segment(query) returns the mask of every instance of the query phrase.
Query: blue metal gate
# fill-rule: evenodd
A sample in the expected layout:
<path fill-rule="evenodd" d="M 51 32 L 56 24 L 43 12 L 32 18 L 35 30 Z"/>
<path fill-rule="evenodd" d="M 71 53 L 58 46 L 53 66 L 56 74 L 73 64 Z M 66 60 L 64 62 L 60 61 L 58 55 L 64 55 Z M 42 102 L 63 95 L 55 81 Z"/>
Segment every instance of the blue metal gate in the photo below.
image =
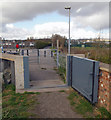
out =
<path fill-rule="evenodd" d="M 93 103 L 97 102 L 98 94 L 98 82 L 99 66 L 99 62 L 97 61 L 91 60 L 86 58 L 82 58 L 73 56 L 67 56 L 67 75 L 68 83 L 70 86 L 78 91 L 90 101 Z"/>

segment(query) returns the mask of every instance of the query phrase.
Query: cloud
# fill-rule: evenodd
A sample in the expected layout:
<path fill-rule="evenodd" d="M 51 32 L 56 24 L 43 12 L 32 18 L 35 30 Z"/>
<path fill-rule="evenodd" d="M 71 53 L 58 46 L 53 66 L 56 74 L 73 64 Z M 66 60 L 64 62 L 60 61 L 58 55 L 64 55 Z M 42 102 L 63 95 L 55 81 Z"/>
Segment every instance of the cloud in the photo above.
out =
<path fill-rule="evenodd" d="M 51 36 L 53 34 L 60 34 L 64 36 L 66 36 L 68 32 L 68 23 L 66 22 L 48 22 L 50 23 L 38 24 L 34 27 L 35 31 L 36 34 L 33 36 L 39 36 L 37 37 L 45 36 L 43 37 Z"/>
<path fill-rule="evenodd" d="M 54 34 L 59 34 L 63 36 L 66 36 L 68 39 L 68 23 L 66 22 L 51 22 L 47 23 L 41 24 L 36 24 L 32 30 L 30 30 L 23 28 L 17 28 L 12 24 L 7 24 L 5 27 L 5 29 L 8 31 L 4 33 L 3 32 L 2 37 L 5 37 L 7 39 L 27 39 L 25 38 L 30 37 L 32 36 L 36 38 L 42 38 L 51 37 L 53 33 Z M 88 29 L 78 28 L 74 22 L 71 22 L 71 38 L 76 38 L 74 39 L 83 38 L 94 38 L 98 37 L 98 34 L 94 31 Z M 101 35 L 105 38 L 108 38 L 109 34 L 108 36 L 108 33 L 104 33 Z"/>
<path fill-rule="evenodd" d="M 14 25 L 12 24 L 6 24 L 6 27 L 9 28 L 14 28 Z"/>
<path fill-rule="evenodd" d="M 96 15 L 101 14 L 101 20 L 104 19 L 104 14 L 107 19 L 108 14 L 107 14 L 109 10 L 109 5 L 108 3 L 86 2 L 16 2 L 10 3 L 12 2 L 8 2 L 6 3 L 2 3 L 2 23 L 5 24 L 14 23 L 22 21 L 31 20 L 37 16 L 41 14 L 48 13 L 50 13 L 56 11 L 60 14 L 65 16 L 68 15 L 65 9 L 64 8 L 67 4 L 67 6 L 71 6 L 71 17 L 78 18 L 78 17 L 84 19 L 84 18 L 87 19 L 87 17 L 90 21 L 89 16 L 98 16 Z M 106 24 L 106 22 L 100 21 L 99 20 L 100 25 L 102 23 Z"/>
<path fill-rule="evenodd" d="M 78 13 L 83 9 L 81 8 L 80 8 L 76 10 L 76 13 Z"/>
<path fill-rule="evenodd" d="M 25 40 L 28 36 L 29 37 L 33 35 L 33 31 L 27 30 L 29 29 L 21 28 L 17 28 L 12 24 L 6 24 L 4 28 L 5 30 L 5 32 L 2 32 L 1 35 L 3 38 L 10 39 L 10 40 L 15 39 L 24 39 L 25 37 Z"/>
<path fill-rule="evenodd" d="M 18 28 L 13 25 L 14 23 L 24 21 L 29 21 L 33 19 L 37 16 L 46 13 L 51 13 L 55 11 L 59 13 L 58 14 L 69 17 L 68 16 L 68 12 L 63 8 L 66 6 L 71 6 L 71 37 L 75 37 L 76 38 L 81 36 L 84 37 L 93 37 L 97 36 L 94 34 L 96 34 L 95 30 L 105 29 L 108 29 L 109 25 L 109 4 L 105 2 L 104 3 L 92 2 L 6 2 L 2 3 L 2 36 L 6 38 L 12 39 L 12 38 L 16 39 L 17 38 L 25 38 L 29 36 L 41 37 L 45 37 L 50 36 L 55 33 L 60 34 L 64 36 L 64 35 L 68 37 L 68 23 L 66 22 L 52 22 L 40 24 L 36 24 L 32 30 L 29 30 L 25 28 Z M 89 30 L 87 30 L 87 27 L 92 27 L 90 28 L 95 29 L 93 31 Z M 1 19 L 0 22 L 1 24 Z M 103 35 L 106 36 L 108 35 Z M 0 29 L 1 31 L 1 27 Z"/>
<path fill-rule="evenodd" d="M 105 13 L 106 12 L 102 13 L 94 14 L 93 15 L 82 17 L 83 16 L 78 16 L 75 18 L 71 18 L 78 24 L 79 22 L 79 26 L 77 27 L 82 27 L 82 28 L 90 26 L 91 27 L 96 30 L 104 29 L 108 29 L 109 27 L 109 12 Z"/>

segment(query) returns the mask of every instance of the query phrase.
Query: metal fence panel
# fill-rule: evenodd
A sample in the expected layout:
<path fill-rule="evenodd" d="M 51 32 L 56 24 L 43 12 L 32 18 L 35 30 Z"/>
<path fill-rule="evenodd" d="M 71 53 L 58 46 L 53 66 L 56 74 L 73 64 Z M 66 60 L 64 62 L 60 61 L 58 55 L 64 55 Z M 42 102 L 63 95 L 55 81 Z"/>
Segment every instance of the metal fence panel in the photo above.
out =
<path fill-rule="evenodd" d="M 67 82 L 68 86 L 71 86 L 71 82 L 70 78 L 71 72 L 71 66 L 70 62 L 71 60 L 71 56 L 67 56 L 67 67 L 66 65 L 67 69 L 66 67 L 67 72 L 66 79 L 67 77 Z"/>
<path fill-rule="evenodd" d="M 95 61 L 95 68 L 94 72 L 95 70 L 94 79 L 94 88 L 93 99 L 93 103 L 97 102 L 98 98 L 98 86 L 99 82 L 98 84 L 99 78 L 99 62 Z"/>
<path fill-rule="evenodd" d="M 29 88 L 29 81 L 30 83 L 29 78 L 29 60 L 27 56 L 25 56 L 23 57 L 24 69 L 24 88 Z"/>
<path fill-rule="evenodd" d="M 99 66 L 99 62 L 92 60 L 84 58 L 77 57 L 73 56 L 67 56 L 67 78 L 69 85 L 70 83 L 72 87 L 78 91 L 90 101 L 93 103 L 97 102 L 98 90 L 98 82 Z"/>

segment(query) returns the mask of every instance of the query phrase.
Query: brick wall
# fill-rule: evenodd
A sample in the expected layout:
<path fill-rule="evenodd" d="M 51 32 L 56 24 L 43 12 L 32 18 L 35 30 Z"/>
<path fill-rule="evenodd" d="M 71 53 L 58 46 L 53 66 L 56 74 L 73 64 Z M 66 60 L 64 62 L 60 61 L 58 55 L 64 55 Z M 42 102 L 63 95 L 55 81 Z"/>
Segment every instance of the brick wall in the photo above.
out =
<path fill-rule="evenodd" d="M 100 75 L 99 82 L 98 97 L 98 104 L 96 104 L 102 107 L 105 107 L 107 110 L 111 112 L 111 71 L 110 73 L 108 69 L 106 70 L 105 70 L 101 68 L 100 69 Z"/>

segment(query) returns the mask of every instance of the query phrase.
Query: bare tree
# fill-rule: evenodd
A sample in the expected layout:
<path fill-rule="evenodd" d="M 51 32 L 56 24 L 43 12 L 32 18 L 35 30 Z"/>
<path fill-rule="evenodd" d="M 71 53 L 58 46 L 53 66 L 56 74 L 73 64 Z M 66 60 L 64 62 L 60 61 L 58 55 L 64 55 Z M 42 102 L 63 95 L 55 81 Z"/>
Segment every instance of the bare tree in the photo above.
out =
<path fill-rule="evenodd" d="M 56 47 L 57 45 L 57 40 L 59 40 L 59 48 L 62 49 L 64 48 L 66 37 L 60 36 L 62 35 L 54 34 L 56 35 L 52 35 L 52 39 L 53 47 Z"/>

